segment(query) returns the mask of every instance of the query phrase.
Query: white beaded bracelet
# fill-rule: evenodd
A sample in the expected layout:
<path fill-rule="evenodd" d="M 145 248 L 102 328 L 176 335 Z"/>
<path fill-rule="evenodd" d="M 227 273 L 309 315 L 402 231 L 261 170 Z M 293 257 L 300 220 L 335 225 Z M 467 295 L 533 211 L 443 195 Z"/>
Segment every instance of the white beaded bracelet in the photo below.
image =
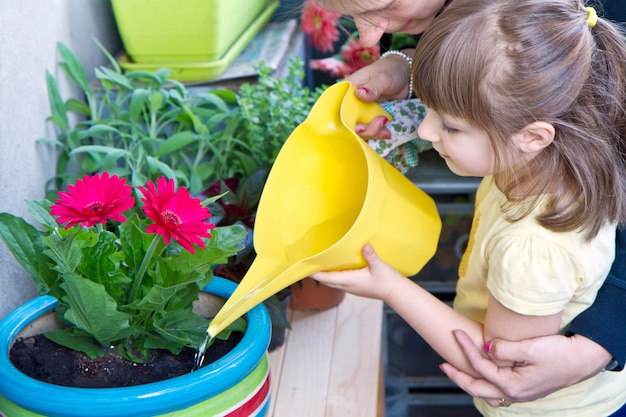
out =
<path fill-rule="evenodd" d="M 409 90 L 408 94 L 407 99 L 411 99 L 413 95 L 412 83 L 413 79 L 413 75 L 412 71 L 413 71 L 412 65 L 413 61 L 412 57 L 406 53 L 396 50 L 391 50 L 382 54 L 380 58 L 383 58 L 390 55 L 397 55 L 402 57 L 406 60 L 409 65 Z"/>

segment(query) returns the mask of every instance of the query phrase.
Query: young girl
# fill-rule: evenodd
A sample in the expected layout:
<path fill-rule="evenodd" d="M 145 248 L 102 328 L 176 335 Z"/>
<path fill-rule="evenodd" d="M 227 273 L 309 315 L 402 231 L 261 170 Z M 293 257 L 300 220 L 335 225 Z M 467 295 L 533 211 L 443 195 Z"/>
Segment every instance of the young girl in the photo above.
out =
<path fill-rule="evenodd" d="M 429 141 L 455 174 L 484 177 L 477 194 L 475 216 L 469 243 L 460 266 L 457 293 L 453 310 L 383 262 L 369 244 L 362 250 L 369 266 L 361 270 L 317 273 L 314 279 L 362 296 L 380 298 L 403 317 L 441 356 L 458 368 L 475 375 L 451 333 L 461 328 L 479 345 L 495 337 L 516 340 L 562 332 L 593 301 L 613 262 L 616 224 L 626 221 L 626 113 L 626 47 L 619 31 L 577 0 L 455 0 L 425 33 L 418 44 L 413 64 L 416 95 L 428 106 L 428 112 L 419 129 L 419 136 Z M 491 409 L 483 399 L 474 402 L 483 415 L 554 416 L 610 416 L 626 402 L 626 373 L 603 372 L 587 380 L 530 403 L 509 404 L 505 397 L 498 400 L 500 407 Z"/>

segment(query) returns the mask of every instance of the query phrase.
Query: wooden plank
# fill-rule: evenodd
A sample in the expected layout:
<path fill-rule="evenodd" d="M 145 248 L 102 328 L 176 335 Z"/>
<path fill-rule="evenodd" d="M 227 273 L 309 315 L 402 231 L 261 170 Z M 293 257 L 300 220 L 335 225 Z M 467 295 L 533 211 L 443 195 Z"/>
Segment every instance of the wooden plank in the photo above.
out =
<path fill-rule="evenodd" d="M 329 387 L 328 384 L 331 367 L 337 319 L 337 307 L 321 312 L 294 312 L 291 324 L 292 328 L 283 360 L 282 372 L 276 393 L 276 400 L 273 411 L 273 417 L 320 417 L 324 416 Z"/>
<path fill-rule="evenodd" d="M 383 310 L 383 301 L 363 298 L 347 294 L 345 301 L 338 306 L 337 329 L 333 347 L 332 364 L 329 377 L 326 412 L 318 416 L 331 417 L 378 417 L 379 382 L 381 377 L 381 341 Z"/>

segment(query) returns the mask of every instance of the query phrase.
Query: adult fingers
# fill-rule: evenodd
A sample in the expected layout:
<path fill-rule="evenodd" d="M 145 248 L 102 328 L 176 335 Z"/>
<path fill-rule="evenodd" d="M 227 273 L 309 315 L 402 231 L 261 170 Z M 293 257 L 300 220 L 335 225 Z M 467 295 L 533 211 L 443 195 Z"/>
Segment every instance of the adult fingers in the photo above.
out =
<path fill-rule="evenodd" d="M 505 340 L 495 339 L 487 343 L 488 347 L 487 352 L 490 358 L 494 360 L 501 361 L 513 362 L 517 364 L 522 364 L 532 362 L 532 355 L 529 350 L 526 341 L 509 342 Z"/>
<path fill-rule="evenodd" d="M 506 396 L 494 385 L 483 379 L 479 379 L 472 376 L 459 370 L 448 363 L 440 365 L 441 370 L 457 385 L 466 392 L 473 397 L 484 399 L 487 403 L 493 407 L 499 407 L 499 401 L 497 400 Z"/>
<path fill-rule="evenodd" d="M 453 333 L 459 345 L 473 368 L 478 374 L 487 379 L 497 378 L 499 369 L 497 365 L 489 359 L 485 358 L 480 350 L 469 336 L 462 330 L 454 330 Z"/>

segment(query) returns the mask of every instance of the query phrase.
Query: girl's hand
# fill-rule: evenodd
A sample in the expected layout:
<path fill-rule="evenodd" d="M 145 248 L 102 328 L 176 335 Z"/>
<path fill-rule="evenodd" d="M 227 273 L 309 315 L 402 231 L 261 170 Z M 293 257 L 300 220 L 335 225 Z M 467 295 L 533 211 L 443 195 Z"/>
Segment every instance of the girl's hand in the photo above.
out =
<path fill-rule="evenodd" d="M 364 247 L 362 252 L 368 265 L 363 269 L 332 272 L 321 272 L 311 275 L 312 278 L 328 286 L 341 289 L 353 294 L 364 297 L 385 300 L 393 291 L 398 279 L 402 280 L 406 279 L 377 255 L 370 243 Z"/>

